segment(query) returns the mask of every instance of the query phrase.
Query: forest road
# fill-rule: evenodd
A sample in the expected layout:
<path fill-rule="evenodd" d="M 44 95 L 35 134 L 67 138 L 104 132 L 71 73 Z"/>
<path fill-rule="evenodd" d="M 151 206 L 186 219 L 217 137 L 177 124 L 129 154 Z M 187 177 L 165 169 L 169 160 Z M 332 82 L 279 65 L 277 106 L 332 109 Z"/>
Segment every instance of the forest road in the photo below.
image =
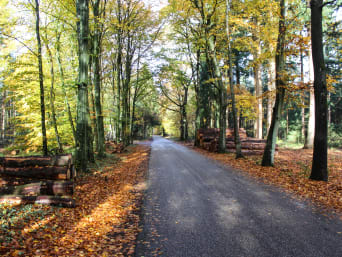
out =
<path fill-rule="evenodd" d="M 143 231 L 139 234 L 135 257 L 146 256 L 197 257 L 235 256 L 320 256 L 325 257 L 342 256 L 342 221 L 329 218 L 315 212 L 306 202 L 295 200 L 286 193 L 275 188 L 253 180 L 232 169 L 227 168 L 185 147 L 155 135 L 152 145 L 152 150 L 149 167 L 148 187 L 144 204 L 142 221 Z"/>

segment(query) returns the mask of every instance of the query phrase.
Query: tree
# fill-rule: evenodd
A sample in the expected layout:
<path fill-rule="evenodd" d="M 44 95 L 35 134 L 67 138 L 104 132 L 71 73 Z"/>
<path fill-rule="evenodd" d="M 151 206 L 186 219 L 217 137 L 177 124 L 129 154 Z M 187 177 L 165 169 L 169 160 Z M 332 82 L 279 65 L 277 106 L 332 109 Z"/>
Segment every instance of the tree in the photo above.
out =
<path fill-rule="evenodd" d="M 278 132 L 279 124 L 283 107 L 285 94 L 285 58 L 286 60 L 285 51 L 285 33 L 286 29 L 285 24 L 285 0 L 280 0 L 280 7 L 279 28 L 276 57 L 276 97 L 275 104 L 273 109 L 271 125 L 268 133 L 266 146 L 265 147 L 262 160 L 262 166 L 274 166 L 274 155 L 276 143 Z"/>
<path fill-rule="evenodd" d="M 50 91 L 50 104 L 52 120 L 53 125 L 55 133 L 56 140 L 58 145 L 58 152 L 61 153 L 63 152 L 63 149 L 60 136 L 58 131 L 56 114 L 55 103 L 55 90 L 54 88 L 55 84 L 55 80 L 54 63 L 52 54 L 51 50 L 49 46 L 47 32 L 45 29 L 45 35 L 43 38 L 48 55 L 49 59 L 50 67 L 50 73 L 51 79 L 50 77 L 51 82 Z"/>
<path fill-rule="evenodd" d="M 39 75 L 40 95 L 41 117 L 42 140 L 43 152 L 44 155 L 48 155 L 47 137 L 46 133 L 45 114 L 45 106 L 44 85 L 44 81 L 42 55 L 42 50 L 40 34 L 40 27 L 39 4 L 39 0 L 35 0 L 35 4 L 36 26 L 36 33 L 38 53 L 37 55 L 38 61 Z"/>
<path fill-rule="evenodd" d="M 232 106 L 233 117 L 234 129 L 234 137 L 236 152 L 236 158 L 241 158 L 243 157 L 241 149 L 241 145 L 239 133 L 239 129 L 237 116 L 237 112 L 235 100 L 235 96 L 233 80 L 233 64 L 232 55 L 231 42 L 229 26 L 229 0 L 226 0 L 226 30 L 228 45 L 228 57 L 229 69 L 228 67 L 230 90 L 231 94 Z"/>
<path fill-rule="evenodd" d="M 103 33 L 103 26 L 100 22 L 101 16 L 105 16 L 105 8 L 108 0 L 104 0 L 103 6 L 100 11 L 100 6 L 101 0 L 96 0 L 92 2 L 93 11 L 94 17 L 94 34 L 92 39 L 93 47 L 93 59 L 94 84 L 95 98 L 94 96 L 96 119 L 96 129 L 95 133 L 97 133 L 98 142 L 97 147 L 98 155 L 100 158 L 104 157 L 105 146 L 104 127 L 102 107 L 101 100 L 101 74 L 100 76 L 101 70 L 100 62 L 101 56 L 101 48 Z"/>
<path fill-rule="evenodd" d="M 191 78 L 188 78 L 185 72 L 181 69 L 182 63 L 177 62 L 173 60 L 170 60 L 170 65 L 162 67 L 160 76 L 161 78 L 160 84 L 160 88 L 162 92 L 166 99 L 166 103 L 169 102 L 168 105 L 172 105 L 176 108 L 166 107 L 166 109 L 173 111 L 179 114 L 179 118 L 180 128 L 179 126 L 180 134 L 180 141 L 188 140 L 188 121 L 187 116 L 188 94 L 190 86 L 192 82 Z M 165 106 L 165 104 L 162 105 Z"/>
<path fill-rule="evenodd" d="M 226 129 L 227 121 L 226 117 L 227 101 L 227 89 L 222 79 L 222 75 L 221 68 L 219 65 L 216 40 L 215 29 L 217 29 L 217 23 L 213 21 L 217 18 L 217 11 L 220 3 L 216 0 L 211 3 L 205 3 L 202 1 L 194 0 L 190 0 L 199 13 L 201 18 L 201 23 L 203 27 L 204 32 L 205 44 L 205 54 L 207 63 L 209 67 L 211 77 L 218 92 L 217 100 L 218 104 L 219 121 L 219 125 L 220 131 L 219 135 L 218 152 L 224 153 L 226 149 Z"/>
<path fill-rule="evenodd" d="M 89 29 L 89 11 L 88 0 L 77 0 L 76 5 L 77 13 L 79 21 L 77 25 L 78 29 L 79 55 L 79 78 L 78 87 L 77 110 L 77 119 L 76 134 L 77 138 L 76 149 L 76 166 L 81 172 L 86 172 L 87 168 L 88 158 L 88 141 L 89 125 L 87 115 L 88 117 L 88 77 L 89 55 L 88 45 Z"/>
<path fill-rule="evenodd" d="M 323 0 L 311 0 L 310 4 L 311 10 L 311 32 L 312 52 L 314 68 L 314 83 L 315 105 L 315 123 L 320 125 L 315 127 L 314 147 L 312 167 L 310 179 L 317 180 L 328 181 L 327 154 L 328 118 L 327 95 L 328 95 L 326 79 L 326 68 L 324 60 L 323 47 L 322 18 Z"/>

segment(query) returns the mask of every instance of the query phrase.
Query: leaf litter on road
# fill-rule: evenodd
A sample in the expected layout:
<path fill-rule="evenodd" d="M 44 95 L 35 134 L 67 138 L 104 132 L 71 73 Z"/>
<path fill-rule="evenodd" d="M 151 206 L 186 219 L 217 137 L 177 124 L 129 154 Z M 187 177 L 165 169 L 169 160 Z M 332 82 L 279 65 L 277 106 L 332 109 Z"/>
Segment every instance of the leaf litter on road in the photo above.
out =
<path fill-rule="evenodd" d="M 105 161 L 100 169 L 93 169 L 91 173 L 81 177 L 76 181 L 74 197 L 78 206 L 73 209 L 65 209 L 48 206 L 31 205 L 21 206 L 1 206 L 0 230 L 0 255 L 7 256 L 130 256 L 134 254 L 136 239 L 139 229 L 140 212 L 145 185 L 145 177 L 148 166 L 150 147 L 146 145 L 136 145 L 129 148 L 128 152 L 115 155 L 122 159 L 114 163 Z"/>

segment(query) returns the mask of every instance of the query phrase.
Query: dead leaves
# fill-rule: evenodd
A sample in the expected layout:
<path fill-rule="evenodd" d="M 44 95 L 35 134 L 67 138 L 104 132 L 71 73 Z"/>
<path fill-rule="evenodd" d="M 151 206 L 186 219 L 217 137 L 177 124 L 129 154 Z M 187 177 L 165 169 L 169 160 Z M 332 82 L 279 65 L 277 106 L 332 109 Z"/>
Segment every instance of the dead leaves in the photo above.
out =
<path fill-rule="evenodd" d="M 77 204 L 76 209 L 60 209 L 47 206 L 30 206 L 32 215 L 26 215 L 27 218 L 20 221 L 17 219 L 12 222 L 9 229 L 17 232 L 7 241 L 1 242 L 0 255 L 9 256 L 99 256 L 130 256 L 134 254 L 136 236 L 139 230 L 139 210 L 142 203 L 145 175 L 148 165 L 149 147 L 140 145 L 130 148 L 128 153 L 118 155 L 125 160 L 117 162 L 114 166 L 109 162 L 109 166 L 103 168 L 101 173 L 96 171 L 82 178 L 76 183 L 75 196 Z M 28 213 L 19 208 L 7 207 L 7 210 L 15 210 L 11 218 L 20 217 L 21 213 Z"/>

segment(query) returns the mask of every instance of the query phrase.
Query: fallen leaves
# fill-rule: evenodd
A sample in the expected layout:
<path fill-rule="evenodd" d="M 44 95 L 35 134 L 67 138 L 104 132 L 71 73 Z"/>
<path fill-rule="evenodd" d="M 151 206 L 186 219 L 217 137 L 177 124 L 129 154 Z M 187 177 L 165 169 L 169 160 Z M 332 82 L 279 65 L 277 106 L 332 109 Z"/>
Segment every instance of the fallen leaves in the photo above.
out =
<path fill-rule="evenodd" d="M 139 230 L 138 226 L 140 218 L 139 213 L 142 202 L 144 188 L 145 174 L 148 166 L 149 146 L 143 145 L 129 147 L 128 152 L 116 155 L 125 160 L 114 164 L 109 161 L 102 169 L 102 171 L 95 170 L 90 174 L 80 178 L 76 183 L 74 196 L 78 207 L 74 209 L 63 209 L 46 206 L 38 206 L 32 205 L 15 207 L 11 206 L 1 206 L 0 211 L 7 212 L 0 220 L 0 227 L 5 226 L 6 234 L 0 233 L 0 255 L 7 256 L 115 256 L 130 256 L 134 254 L 136 237 Z"/>
<path fill-rule="evenodd" d="M 267 183 L 279 186 L 292 193 L 298 196 L 312 200 L 315 204 L 324 209 L 329 213 L 334 212 L 342 219 L 342 154 L 341 150 L 329 150 L 328 164 L 329 172 L 329 182 L 312 181 L 307 178 L 311 175 L 312 150 L 308 149 L 298 149 L 294 150 L 286 149 L 280 149 L 275 155 L 275 167 L 263 167 L 260 165 L 262 157 L 262 152 L 254 152 L 247 155 L 242 159 L 235 159 L 235 153 L 221 154 L 209 152 L 205 150 L 193 147 L 193 143 L 181 143 L 184 145 L 212 159 L 219 161 L 224 164 L 245 172 L 254 177 L 262 180 Z"/>

